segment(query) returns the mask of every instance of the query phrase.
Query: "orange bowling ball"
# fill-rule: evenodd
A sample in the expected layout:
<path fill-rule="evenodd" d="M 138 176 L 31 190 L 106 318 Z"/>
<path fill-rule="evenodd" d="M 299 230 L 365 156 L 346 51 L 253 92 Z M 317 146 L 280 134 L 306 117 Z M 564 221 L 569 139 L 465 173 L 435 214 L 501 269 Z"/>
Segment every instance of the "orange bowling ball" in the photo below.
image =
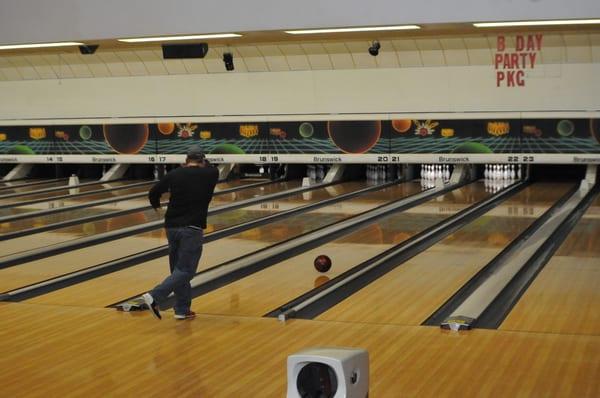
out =
<path fill-rule="evenodd" d="M 324 255 L 320 255 L 315 258 L 314 262 L 314 266 L 317 271 L 322 272 L 326 272 L 330 269 L 332 264 L 331 260 L 328 256 Z"/>
<path fill-rule="evenodd" d="M 399 133 L 403 133 L 407 132 L 410 128 L 412 124 L 412 120 L 408 119 L 394 119 L 396 120 L 392 120 L 392 126 L 395 131 Z"/>
<path fill-rule="evenodd" d="M 172 134 L 175 128 L 175 124 L 173 123 L 159 123 L 158 122 L 157 127 L 160 133 L 164 135 L 168 135 Z"/>

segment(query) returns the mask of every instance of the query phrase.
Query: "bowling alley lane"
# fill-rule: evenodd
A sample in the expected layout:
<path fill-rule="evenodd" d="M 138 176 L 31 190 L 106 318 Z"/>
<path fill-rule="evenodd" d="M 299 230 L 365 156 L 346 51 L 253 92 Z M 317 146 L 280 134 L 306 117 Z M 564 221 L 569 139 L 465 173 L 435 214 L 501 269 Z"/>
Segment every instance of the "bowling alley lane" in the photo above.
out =
<path fill-rule="evenodd" d="M 600 335 L 600 247 L 600 198 L 597 198 L 546 265 L 526 291 L 501 325 L 500 329 L 507 330 L 551 333 Z"/>
<path fill-rule="evenodd" d="M 46 182 L 43 180 L 34 180 L 16 181 L 13 183 L 7 183 L 0 188 L 0 196 L 5 195 L 16 193 L 25 193 L 38 190 L 63 186 L 68 186 L 68 178 L 64 178 L 57 181 L 56 179 L 50 179 Z"/>
<path fill-rule="evenodd" d="M 394 200 L 416 193 L 421 190 L 419 184 L 410 182 L 366 193 L 349 200 L 336 203 L 290 217 L 205 244 L 198 270 L 201 271 L 313 230 L 347 218 L 358 213 L 369 210 Z M 166 256 L 60 290 L 28 301 L 32 302 L 57 303 L 71 305 L 106 306 L 144 292 L 153 287 L 169 274 L 168 259 Z M 282 210 L 316 202 L 365 187 L 364 182 L 352 182 L 303 193 L 293 198 L 274 201 L 265 208 L 270 213 L 275 213 L 271 209 Z M 210 228 L 215 228 L 213 220 L 209 220 Z M 264 207 L 260 204 L 256 209 Z"/>
<path fill-rule="evenodd" d="M 8 290 L 85 268 L 161 246 L 167 244 L 163 227 L 154 230 L 64 253 L 0 270 L 0 291 Z M 280 206 L 275 204 L 295 200 L 292 197 L 273 202 L 272 206 L 253 205 L 208 217 L 207 232 L 220 229 L 278 212 Z M 225 194 L 226 199 L 211 202 L 211 207 L 226 204 L 228 200 L 233 201 L 286 190 L 299 186 L 299 181 L 290 182 L 280 182 L 258 187 L 251 187 L 240 190 L 236 196 Z M 302 192 L 295 196 L 298 202 L 298 196 L 302 199 Z"/>
<path fill-rule="evenodd" d="M 36 192 L 31 192 L 27 194 L 16 197 L 2 198 L 2 193 L 0 193 L 0 205 L 18 205 L 21 201 L 39 200 L 46 199 L 50 200 L 55 197 L 73 194 L 82 194 L 87 192 L 98 191 L 105 189 L 118 188 L 126 189 L 128 185 L 144 182 L 144 181 L 121 180 L 119 181 L 109 182 L 101 184 L 86 185 L 82 187 L 69 188 L 67 185 L 64 189 L 54 191 L 34 193 Z M 144 187 L 149 187 L 152 181 L 147 181 L 147 185 Z M 120 189 L 116 192 L 122 191 Z"/>
<path fill-rule="evenodd" d="M 446 301 L 465 283 L 498 254 L 514 239 L 566 193 L 572 188 L 572 184 L 548 183 L 538 183 L 528 187 L 506 200 L 490 211 L 362 289 L 322 314 L 316 319 L 386 324 L 419 325 Z"/>
<path fill-rule="evenodd" d="M 123 189 L 102 192 L 70 198 L 60 199 L 54 199 L 50 198 L 46 201 L 32 204 L 28 204 L 21 206 L 13 206 L 6 208 L 0 210 L 0 217 L 5 217 L 18 214 L 25 214 L 31 212 L 81 204 L 97 200 L 113 198 L 117 198 L 124 195 L 146 192 L 150 186 L 148 185 L 143 185 L 129 188 L 123 187 Z M 20 201 L 18 197 L 10 199 L 11 203 L 16 203 Z M 74 188 L 72 193 L 77 193 L 78 188 Z M 20 200 L 25 201 L 30 197 L 27 197 Z"/>
<path fill-rule="evenodd" d="M 485 198 L 490 194 L 486 192 L 482 183 L 477 182 L 451 191 L 415 207 L 408 211 L 398 212 L 366 225 L 349 234 L 296 256 L 195 299 L 192 306 L 196 312 L 218 314 L 253 316 L 261 316 L 294 298 L 320 285 L 364 261 L 401 242 L 472 204 Z M 330 256 L 333 266 L 326 274 L 314 270 L 313 261 L 320 254 Z"/>
<path fill-rule="evenodd" d="M 63 179 L 60 181 L 52 183 L 35 184 L 30 186 L 26 186 L 22 188 L 6 189 L 0 189 L 0 204 L 3 205 L 18 202 L 21 197 L 25 200 L 43 198 L 69 194 L 69 179 Z M 96 184 L 86 185 L 80 188 L 80 192 L 84 192 L 84 187 L 87 191 L 99 189 L 102 189 L 102 184 Z M 118 184 L 120 185 L 133 183 L 135 181 L 115 181 L 110 184 Z M 94 182 L 94 180 L 81 180 L 79 184 Z M 46 192 L 42 192 L 47 189 L 56 189 L 58 188 L 65 188 Z M 12 198 L 4 198 L 9 195 L 20 195 Z"/>
<path fill-rule="evenodd" d="M 32 184 L 39 183 L 47 183 L 56 182 L 56 179 L 20 179 L 11 181 L 7 181 L 0 179 L 0 193 L 6 189 L 22 187 Z M 67 181 L 64 178 L 63 181 Z"/>
<path fill-rule="evenodd" d="M 164 213 L 151 210 L 146 210 L 88 223 L 83 223 L 42 233 L 30 235 L 5 241 L 0 241 L 0 253 L 4 256 L 25 250 L 29 250 L 82 237 L 152 221 L 162 218 Z M 63 212 L 0 223 L 0 235 L 11 233 L 88 216 L 104 214 L 114 211 L 125 210 L 149 205 L 147 195 L 137 198 L 129 199 Z M 235 180 L 230 182 L 221 182 L 217 186 L 214 192 L 256 183 L 256 180 Z M 214 198 L 214 203 L 228 203 L 232 198 L 220 198 L 217 194 Z M 162 196 L 163 201 L 168 200 L 168 193 Z M 149 190 L 149 185 L 144 189 Z M 244 196 L 241 191 L 239 195 Z"/>
<path fill-rule="evenodd" d="M 83 237 L 128 227 L 158 220 L 164 217 L 164 208 L 156 212 L 151 208 L 141 211 L 58 229 L 7 240 L 0 242 L 0 260 L 4 257 L 27 251 L 73 240 Z M 58 222 L 88 215 L 93 211 L 109 212 L 108 211 L 130 208 L 134 206 L 147 206 L 149 200 L 145 197 L 131 201 L 125 201 L 115 202 L 118 207 L 103 205 L 98 208 L 94 207 L 40 217 L 41 221 L 36 219 L 15 220 L 8 228 L 4 225 L 9 223 L 0 224 L 0 231 L 5 233 L 7 228 L 11 231 L 16 231 L 18 227 L 30 227 L 42 226 L 54 222 Z M 251 198 L 257 195 L 270 194 L 278 192 L 282 189 L 289 189 L 288 186 L 296 186 L 297 182 L 268 184 L 260 187 L 245 189 L 237 182 L 231 183 L 219 183 L 215 190 L 219 191 L 237 186 L 241 187 L 240 191 L 214 196 L 211 207 L 227 204 L 236 200 Z M 167 200 L 169 195 L 164 195 L 162 199 Z"/>

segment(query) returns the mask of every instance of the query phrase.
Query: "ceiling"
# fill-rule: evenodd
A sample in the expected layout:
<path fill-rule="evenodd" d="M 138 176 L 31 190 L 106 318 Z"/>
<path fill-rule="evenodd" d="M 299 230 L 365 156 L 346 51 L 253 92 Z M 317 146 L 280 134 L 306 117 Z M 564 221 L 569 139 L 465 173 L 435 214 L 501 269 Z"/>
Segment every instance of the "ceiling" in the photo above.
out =
<path fill-rule="evenodd" d="M 468 32 L 445 34 L 440 30 L 435 34 L 426 31 L 417 36 L 397 35 L 380 39 L 381 49 L 378 57 L 371 56 L 367 50 L 373 39 L 364 35 L 331 36 L 312 37 L 301 41 L 296 37 L 283 39 L 269 34 L 257 34 L 253 37 L 226 42 L 209 42 L 209 52 L 204 59 L 163 59 L 160 44 L 121 45 L 112 41 L 99 43 L 100 47 L 93 55 L 83 55 L 75 48 L 56 50 L 33 50 L 25 52 L 13 51 L 0 53 L 0 81 L 147 76 L 195 74 L 331 70 L 377 68 L 431 67 L 491 65 L 496 51 L 496 38 L 500 31 L 485 34 Z M 600 32 L 597 28 L 588 30 L 581 29 L 561 32 L 554 30 L 544 32 L 543 44 L 537 60 L 537 64 L 583 63 L 600 63 Z M 222 59 L 223 52 L 232 52 L 236 70 L 226 72 Z M 514 32 L 508 32 L 507 36 L 507 48 L 514 48 Z"/>

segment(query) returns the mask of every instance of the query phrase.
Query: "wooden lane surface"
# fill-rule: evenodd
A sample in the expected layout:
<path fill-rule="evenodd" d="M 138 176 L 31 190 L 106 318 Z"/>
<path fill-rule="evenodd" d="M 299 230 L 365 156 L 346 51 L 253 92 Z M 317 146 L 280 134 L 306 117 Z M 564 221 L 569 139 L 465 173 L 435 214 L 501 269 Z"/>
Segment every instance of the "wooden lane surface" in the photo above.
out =
<path fill-rule="evenodd" d="M 494 330 L 474 330 L 464 333 L 453 333 L 433 327 L 384 325 L 298 320 L 282 323 L 273 319 L 208 315 L 201 315 L 191 321 L 175 321 L 169 316 L 158 322 L 148 313 L 122 313 L 109 309 L 5 303 L 0 305 L 0 318 L 7 321 L 0 330 L 0 383 L 3 397 L 109 396 L 114 397 L 138 396 L 169 397 L 177 396 L 233 398 L 244 397 L 281 398 L 286 394 L 287 371 L 286 362 L 289 355 L 310 347 L 360 347 L 370 352 L 370 398 L 407 397 L 561 397 L 591 398 L 600 396 L 600 336 L 510 332 Z"/>
<path fill-rule="evenodd" d="M 47 247 L 53 245 L 70 241 L 89 236 L 145 223 L 162 219 L 164 216 L 164 210 L 156 211 L 152 209 L 127 214 L 116 217 L 111 217 L 86 223 L 74 225 L 6 240 L 0 241 L 0 249 L 1 257 L 12 255 L 22 252 Z M 90 209 L 82 209 L 78 211 L 59 213 L 63 215 L 72 214 L 74 218 L 109 212 L 115 210 L 108 207 L 97 213 Z M 41 222 L 37 223 L 30 220 L 18 220 L 11 224 L 21 227 L 25 225 L 29 228 L 41 227 L 47 224 Z M 136 201 L 138 206 L 147 205 L 147 199 Z M 21 223 L 21 221 L 26 221 L 26 223 Z"/>
<path fill-rule="evenodd" d="M 194 311 L 204 313 L 251 316 L 261 316 L 342 273 L 449 216 L 448 208 L 453 208 L 455 213 L 475 202 L 489 195 L 484 190 L 483 184 L 474 183 L 445 194 L 442 201 L 435 199 L 419 206 L 430 206 L 433 201 L 445 209 L 442 213 L 424 216 L 417 211 L 395 213 L 365 226 L 347 235 L 272 266 L 266 269 L 194 299 L 192 305 Z M 313 264 L 315 258 L 322 253 L 330 257 L 333 265 L 327 273 L 321 273 L 315 270 Z"/>
<path fill-rule="evenodd" d="M 4 217 L 37 211 L 82 204 L 96 200 L 115 198 L 123 195 L 139 193 L 148 191 L 149 186 L 138 186 L 127 189 L 123 189 L 115 191 L 111 191 L 64 199 L 55 199 L 49 198 L 48 201 L 20 206 L 16 206 L 0 209 L 0 217 Z M 14 201 L 18 201 L 18 198 L 14 198 Z"/>
<path fill-rule="evenodd" d="M 500 329 L 556 333 L 576 333 L 600 335 L 600 199 L 596 199 L 592 205 L 534 281 L 526 291 L 501 325 Z"/>
<path fill-rule="evenodd" d="M 64 180 L 32 185 L 28 183 L 34 183 L 38 180 L 32 180 L 27 183 L 22 182 L 24 181 L 18 181 L 14 183 L 16 185 L 10 186 L 6 185 L 1 187 L 0 191 L 0 195 L 6 195 L 16 193 L 22 193 L 34 191 L 40 189 L 50 188 L 68 185 L 68 179 L 62 179 Z"/>
<path fill-rule="evenodd" d="M 204 247 L 199 270 L 207 269 L 222 263 L 253 252 L 273 244 L 343 219 L 355 214 L 360 204 L 367 208 L 372 208 L 396 198 L 400 195 L 406 195 L 421 189 L 418 183 L 407 183 L 374 192 L 368 193 L 359 197 L 275 222 L 208 243 Z M 168 260 L 166 256 L 119 271 L 31 299 L 30 303 L 97 306 L 103 307 L 149 290 L 169 274 Z M 305 203 L 318 202 L 336 193 L 325 188 L 314 192 L 310 199 L 306 199 Z M 364 183 L 345 183 L 341 186 L 349 191 L 362 188 Z M 296 202 L 296 206 L 302 205 L 297 199 L 290 198 L 277 201 L 278 207 L 283 207 L 287 201 Z"/>
<path fill-rule="evenodd" d="M 164 218 L 164 211 L 157 212 L 152 209 L 75 225 L 12 239 L 0 242 L 0 253 L 5 256 L 28 250 L 39 248 L 88 236 L 157 220 Z M 149 205 L 148 198 L 144 197 L 137 199 L 132 199 L 96 206 L 34 218 L 29 218 L 0 224 L 0 233 L 5 233 L 17 231 L 29 228 L 41 227 L 49 224 L 87 216 Z M 242 183 L 243 179 L 230 182 L 219 183 L 215 191 L 237 187 L 256 182 L 249 181 Z M 215 195 L 215 204 L 227 203 L 231 198 L 219 199 Z M 168 201 L 168 194 L 161 198 Z"/>
<path fill-rule="evenodd" d="M 83 248 L 3 269 L 0 269 L 0 291 L 6 291 L 95 265 L 157 247 L 166 244 L 166 235 L 161 227 L 151 231 Z M 233 200 L 237 198 L 247 198 L 259 194 L 262 188 L 264 193 L 276 192 L 298 185 L 298 182 L 269 184 L 265 187 L 260 187 L 249 188 L 241 191 L 232 199 L 228 194 L 218 196 L 226 196 Z M 228 221 L 228 226 L 243 221 L 243 213 L 239 213 L 237 219 L 226 212 L 215 216 Z M 222 204 L 226 199 L 220 198 Z M 211 205 L 215 205 L 215 200 Z"/>
<path fill-rule="evenodd" d="M 0 198 L 0 205 L 14 204 L 18 204 L 19 201 L 25 201 L 41 199 L 45 199 L 50 200 L 57 196 L 62 196 L 77 193 L 83 193 L 105 189 L 121 187 L 125 190 L 127 185 L 143 182 L 139 180 L 118 180 L 120 181 L 109 182 L 102 184 L 87 185 L 82 187 L 70 188 L 68 186 L 61 190 L 55 191 L 34 193 L 30 193 L 24 196 L 23 195 L 21 200 L 20 197 L 13 197 L 4 199 Z M 115 191 L 120 192 L 121 190 Z M 145 187 L 151 186 L 149 185 Z"/>
<path fill-rule="evenodd" d="M 0 223 L 0 234 L 6 234 L 26 230 L 32 228 L 43 227 L 47 225 L 75 219 L 88 216 L 104 214 L 115 211 L 122 210 L 149 205 L 147 197 L 142 197 L 135 199 L 130 199 L 67 211 L 35 217 L 31 217 L 2 223 Z M 84 224 L 80 224 L 70 227 L 66 237 L 71 234 L 82 236 Z M 0 252 L 4 253 L 4 251 L 0 249 Z"/>
<path fill-rule="evenodd" d="M 535 184 L 516 194 L 496 207 L 495 212 L 480 217 L 372 283 L 317 317 L 321 320 L 329 320 L 410 325 L 419 325 L 448 299 L 479 270 L 489 262 L 548 208 L 571 188 L 571 184 Z M 526 203 L 532 204 L 536 211 L 530 212 Z M 512 207 L 521 211 L 509 211 Z"/>
<path fill-rule="evenodd" d="M 120 181 L 107 182 L 103 184 L 97 183 L 99 184 L 86 185 L 82 187 L 68 187 L 68 181 L 64 181 L 60 186 L 65 188 L 57 191 L 43 192 L 37 192 L 51 187 L 44 187 L 26 192 L 19 196 L 7 198 L 2 198 L 2 196 L 7 194 L 1 191 L 0 192 L 0 204 L 3 205 L 13 204 L 17 207 L 20 201 L 33 200 L 39 199 L 52 200 L 54 197 L 68 195 L 75 193 L 83 193 L 105 189 L 124 187 L 128 185 L 138 183 L 144 181 L 138 180 L 118 180 Z"/>
<path fill-rule="evenodd" d="M 32 183 L 33 183 L 40 181 L 40 182 L 43 180 L 29 179 L 21 179 L 10 181 L 6 181 L 2 179 L 0 179 L 0 189 L 8 188 L 12 186 L 25 185 Z"/>

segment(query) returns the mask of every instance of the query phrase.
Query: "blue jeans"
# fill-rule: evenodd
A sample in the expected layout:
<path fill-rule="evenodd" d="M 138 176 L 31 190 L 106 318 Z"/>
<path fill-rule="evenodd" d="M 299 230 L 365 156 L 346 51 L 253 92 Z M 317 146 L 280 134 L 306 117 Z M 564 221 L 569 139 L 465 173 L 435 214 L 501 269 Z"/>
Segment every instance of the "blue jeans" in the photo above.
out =
<path fill-rule="evenodd" d="M 149 292 L 154 299 L 159 304 L 165 301 L 170 293 L 173 292 L 175 296 L 175 302 L 174 309 L 176 314 L 186 314 L 190 309 L 192 297 L 190 281 L 196 273 L 199 261 L 202 253 L 203 237 L 203 231 L 199 229 L 187 227 L 177 227 L 175 228 L 166 228 L 167 237 L 169 245 L 169 262 L 171 275 Z"/>

